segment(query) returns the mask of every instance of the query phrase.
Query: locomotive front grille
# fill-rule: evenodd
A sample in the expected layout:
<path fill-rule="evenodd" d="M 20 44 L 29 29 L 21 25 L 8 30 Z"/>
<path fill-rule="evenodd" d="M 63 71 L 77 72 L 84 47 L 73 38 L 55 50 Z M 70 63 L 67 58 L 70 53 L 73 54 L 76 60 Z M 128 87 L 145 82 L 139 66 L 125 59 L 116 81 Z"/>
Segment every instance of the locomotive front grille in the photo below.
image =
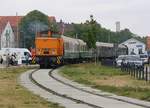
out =
<path fill-rule="evenodd" d="M 44 48 L 43 50 L 43 54 L 49 54 L 50 49 L 48 48 Z"/>
<path fill-rule="evenodd" d="M 45 47 L 42 51 L 44 55 L 55 55 L 56 54 L 56 50 L 54 49 L 46 48 Z"/>
<path fill-rule="evenodd" d="M 49 52 L 48 51 L 44 51 L 44 54 L 49 54 Z"/>

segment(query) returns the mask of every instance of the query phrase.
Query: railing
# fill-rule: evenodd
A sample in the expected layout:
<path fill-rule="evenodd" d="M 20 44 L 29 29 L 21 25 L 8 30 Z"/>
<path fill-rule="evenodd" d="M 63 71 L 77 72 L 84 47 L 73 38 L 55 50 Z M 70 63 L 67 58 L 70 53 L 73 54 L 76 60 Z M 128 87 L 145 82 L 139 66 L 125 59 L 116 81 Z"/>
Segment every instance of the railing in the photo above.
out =
<path fill-rule="evenodd" d="M 133 77 L 140 80 L 144 80 L 148 82 L 150 82 L 150 66 L 147 65 L 147 66 L 142 65 L 144 66 L 138 66 L 126 64 L 123 64 L 121 67 L 121 71 L 124 72 L 126 72 Z"/>

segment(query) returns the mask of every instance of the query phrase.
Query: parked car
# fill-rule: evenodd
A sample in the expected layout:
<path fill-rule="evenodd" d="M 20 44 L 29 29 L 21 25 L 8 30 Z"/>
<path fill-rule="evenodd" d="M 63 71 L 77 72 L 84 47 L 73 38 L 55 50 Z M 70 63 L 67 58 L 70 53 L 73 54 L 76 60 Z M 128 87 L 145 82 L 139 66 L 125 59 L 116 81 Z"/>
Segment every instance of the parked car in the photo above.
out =
<path fill-rule="evenodd" d="M 123 64 L 131 66 L 137 66 L 138 67 L 143 66 L 144 63 L 142 59 L 138 56 L 128 56 L 124 59 Z"/>
<path fill-rule="evenodd" d="M 131 65 L 142 66 L 143 65 L 143 61 L 140 57 L 139 55 L 122 55 L 118 56 L 118 58 L 116 60 L 116 66 L 119 67 L 120 67 L 122 63 L 126 65 L 128 64 Z"/>
<path fill-rule="evenodd" d="M 142 59 L 145 64 L 149 62 L 149 58 L 147 54 L 140 54 L 140 58 Z"/>

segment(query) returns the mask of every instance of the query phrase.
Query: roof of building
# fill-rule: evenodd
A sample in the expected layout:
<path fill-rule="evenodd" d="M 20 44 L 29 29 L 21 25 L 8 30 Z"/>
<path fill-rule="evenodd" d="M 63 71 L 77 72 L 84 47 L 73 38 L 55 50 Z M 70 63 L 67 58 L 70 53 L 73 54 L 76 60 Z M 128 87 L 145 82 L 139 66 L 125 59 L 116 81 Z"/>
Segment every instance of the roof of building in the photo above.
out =
<path fill-rule="evenodd" d="M 8 22 L 9 22 L 14 32 L 15 31 L 16 31 L 17 26 L 19 22 L 20 22 L 23 17 L 24 16 L 0 16 L 0 34 L 1 34 L 5 27 Z M 49 16 L 49 20 L 52 21 L 56 21 L 54 16 Z"/>
<path fill-rule="evenodd" d="M 63 38 L 64 42 L 72 43 L 73 44 L 77 44 L 78 45 L 79 44 L 77 39 L 69 37 L 62 35 L 61 37 Z"/>
<path fill-rule="evenodd" d="M 5 27 L 8 22 L 9 22 L 12 28 L 16 28 L 18 23 L 19 21 L 20 23 L 20 21 L 23 16 L 0 16 L 0 34 L 1 34 Z"/>
<path fill-rule="evenodd" d="M 126 44 L 131 41 L 132 42 L 133 41 L 134 43 L 134 41 L 142 44 L 145 45 L 144 43 L 136 39 L 132 38 L 130 39 L 129 39 L 125 41 L 122 43 L 120 44 Z"/>
<path fill-rule="evenodd" d="M 101 42 L 96 42 L 96 46 L 101 47 L 113 47 L 113 43 L 109 43 Z"/>
<path fill-rule="evenodd" d="M 99 47 L 115 47 L 115 44 L 114 43 L 110 43 L 100 42 L 96 42 L 96 46 Z M 121 44 L 117 46 L 120 48 L 125 48 L 127 47 Z"/>

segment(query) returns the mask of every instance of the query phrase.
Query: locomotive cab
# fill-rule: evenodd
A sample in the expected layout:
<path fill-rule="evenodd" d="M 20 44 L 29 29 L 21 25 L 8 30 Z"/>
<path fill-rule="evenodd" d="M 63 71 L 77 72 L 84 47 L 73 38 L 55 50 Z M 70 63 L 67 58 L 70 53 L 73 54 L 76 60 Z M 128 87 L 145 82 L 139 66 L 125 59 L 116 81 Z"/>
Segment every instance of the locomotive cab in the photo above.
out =
<path fill-rule="evenodd" d="M 41 68 L 47 68 L 51 66 L 56 66 L 62 64 L 62 57 L 64 52 L 63 51 L 63 46 L 64 48 L 63 44 L 64 44 L 63 40 L 59 34 L 57 33 L 51 32 L 53 31 L 47 30 L 49 31 L 45 31 L 37 33 L 37 35 L 35 39 L 35 43 L 36 55 L 37 60 Z"/>

